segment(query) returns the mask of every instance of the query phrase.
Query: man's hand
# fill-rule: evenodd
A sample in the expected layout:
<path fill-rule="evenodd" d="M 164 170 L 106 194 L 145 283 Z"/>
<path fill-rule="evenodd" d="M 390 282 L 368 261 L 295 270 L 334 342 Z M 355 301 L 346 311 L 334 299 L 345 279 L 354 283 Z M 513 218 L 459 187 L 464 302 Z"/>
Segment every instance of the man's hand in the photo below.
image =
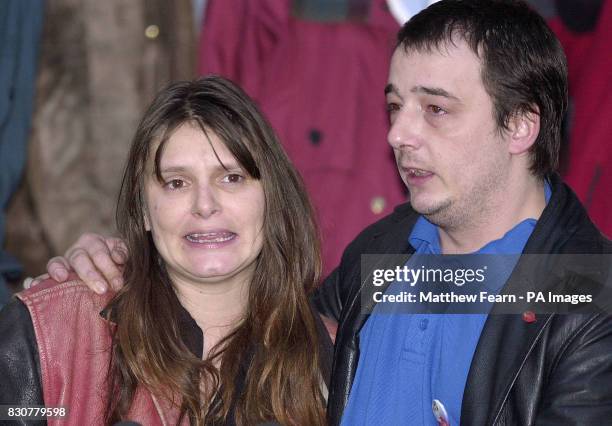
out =
<path fill-rule="evenodd" d="M 85 283 L 89 288 L 99 294 L 103 294 L 110 287 L 117 291 L 123 286 L 122 267 L 127 258 L 127 248 L 121 239 L 110 237 L 106 238 L 97 234 L 87 233 L 80 236 L 78 240 L 66 251 L 65 255 L 52 258 L 47 264 L 47 271 L 50 277 L 59 282 L 66 281 L 72 269 Z M 27 283 L 28 287 L 34 286 L 47 276 L 43 275 L 38 277 L 34 281 Z"/>

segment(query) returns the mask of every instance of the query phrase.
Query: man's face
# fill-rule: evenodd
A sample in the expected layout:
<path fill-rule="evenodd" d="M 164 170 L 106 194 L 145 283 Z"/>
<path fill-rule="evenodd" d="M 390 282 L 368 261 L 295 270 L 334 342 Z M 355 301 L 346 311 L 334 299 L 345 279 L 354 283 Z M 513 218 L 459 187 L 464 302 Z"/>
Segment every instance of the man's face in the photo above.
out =
<path fill-rule="evenodd" d="M 499 198 L 510 169 L 510 157 L 506 137 L 499 132 L 493 116 L 493 104 L 483 85 L 480 60 L 463 40 L 456 40 L 456 46 L 447 45 L 429 52 L 407 51 L 398 46 L 392 57 L 386 97 L 390 120 L 388 140 L 394 151 L 400 174 L 410 193 L 410 201 L 414 209 L 439 226 L 453 228 L 481 222 L 499 205 Z"/>

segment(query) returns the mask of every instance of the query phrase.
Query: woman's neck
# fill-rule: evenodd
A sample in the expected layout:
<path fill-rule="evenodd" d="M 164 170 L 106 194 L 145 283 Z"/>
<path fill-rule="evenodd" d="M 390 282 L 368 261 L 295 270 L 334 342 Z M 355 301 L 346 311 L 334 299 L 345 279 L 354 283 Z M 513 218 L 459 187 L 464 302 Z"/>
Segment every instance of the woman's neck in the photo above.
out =
<path fill-rule="evenodd" d="M 235 327 L 243 318 L 248 300 L 248 283 L 239 281 L 225 282 L 210 284 L 193 284 L 178 280 L 173 280 L 178 299 L 202 330 L 204 339 L 203 358 L 207 358 L 210 354 L 210 350 L 235 328 Z"/>

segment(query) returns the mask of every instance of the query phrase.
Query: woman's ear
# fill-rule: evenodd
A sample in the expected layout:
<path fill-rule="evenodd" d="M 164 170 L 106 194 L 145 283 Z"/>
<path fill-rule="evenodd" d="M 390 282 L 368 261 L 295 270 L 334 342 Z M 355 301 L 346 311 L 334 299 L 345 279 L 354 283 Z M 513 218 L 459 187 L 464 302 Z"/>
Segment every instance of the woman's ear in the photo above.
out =
<path fill-rule="evenodd" d="M 535 142 L 539 134 L 540 128 L 540 119 L 539 110 L 536 105 L 533 108 L 533 112 L 529 111 L 520 112 L 512 116 L 508 124 L 509 146 L 509 150 L 510 154 L 519 155 L 526 153 Z"/>

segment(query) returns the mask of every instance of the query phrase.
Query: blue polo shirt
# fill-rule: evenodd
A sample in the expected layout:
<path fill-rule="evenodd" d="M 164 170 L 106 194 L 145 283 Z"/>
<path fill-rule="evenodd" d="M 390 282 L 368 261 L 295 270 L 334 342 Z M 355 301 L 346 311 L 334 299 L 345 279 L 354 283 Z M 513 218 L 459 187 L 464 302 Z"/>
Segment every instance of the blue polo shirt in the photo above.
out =
<path fill-rule="evenodd" d="M 463 393 L 472 360 L 487 314 L 408 314 L 380 313 L 376 307 L 359 333 L 360 356 L 356 374 L 341 424 L 345 426 L 366 425 L 438 425 L 431 408 L 433 400 L 439 400 L 445 407 L 450 425 L 459 425 Z M 488 243 L 475 254 L 516 254 L 514 264 L 499 274 L 497 282 L 488 292 L 499 292 L 507 280 L 536 224 L 536 219 L 526 219 L 507 232 L 502 238 Z M 417 254 L 441 254 L 438 228 L 420 216 L 408 239 Z M 546 182 L 545 189 L 546 202 L 550 199 L 551 189 Z M 386 293 L 397 291 L 397 282 L 389 286 Z"/>

